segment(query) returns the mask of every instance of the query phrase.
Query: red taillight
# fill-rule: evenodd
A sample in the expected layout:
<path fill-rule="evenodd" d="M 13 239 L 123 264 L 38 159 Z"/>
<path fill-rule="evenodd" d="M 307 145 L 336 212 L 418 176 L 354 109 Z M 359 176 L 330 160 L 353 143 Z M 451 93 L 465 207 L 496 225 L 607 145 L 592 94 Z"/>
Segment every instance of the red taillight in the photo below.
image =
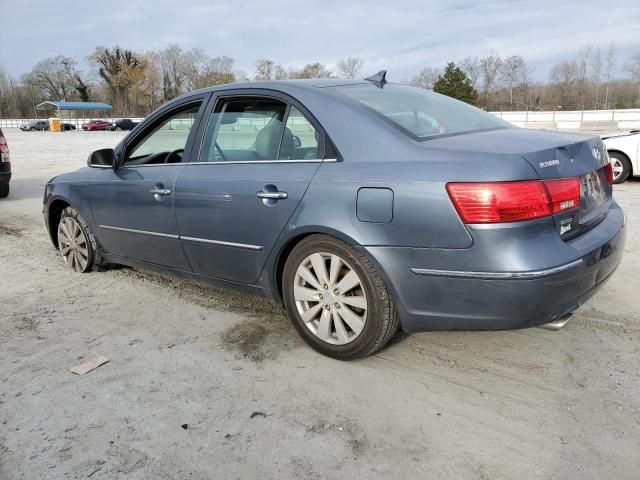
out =
<path fill-rule="evenodd" d="M 5 137 L 0 134 L 0 162 L 4 162 L 6 163 L 10 162 L 9 150 Z"/>
<path fill-rule="evenodd" d="M 579 206 L 580 185 L 578 177 L 565 179 L 538 181 L 504 182 L 470 183 L 450 183 L 445 186 L 457 211 L 465 224 L 513 222 L 534 219 L 574 209 Z"/>
<path fill-rule="evenodd" d="M 564 212 L 579 207 L 580 197 L 580 182 L 578 178 L 566 178 L 568 179 L 547 180 L 542 182 L 546 188 L 549 195 L 551 209 L 551 213 L 554 214 Z"/>
<path fill-rule="evenodd" d="M 612 165 L 612 163 L 608 163 L 608 164 L 604 166 L 607 181 L 609 185 L 613 185 L 614 181 L 614 175 Z"/>

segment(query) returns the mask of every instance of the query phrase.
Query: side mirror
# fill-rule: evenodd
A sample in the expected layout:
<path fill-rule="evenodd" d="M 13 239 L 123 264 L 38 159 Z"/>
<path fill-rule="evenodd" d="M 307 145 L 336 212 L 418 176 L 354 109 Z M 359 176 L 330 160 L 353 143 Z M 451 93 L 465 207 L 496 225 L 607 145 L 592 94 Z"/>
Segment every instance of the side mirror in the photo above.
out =
<path fill-rule="evenodd" d="M 98 168 L 116 168 L 116 156 L 114 150 L 110 148 L 95 150 L 89 157 L 87 163 L 89 167 Z"/>

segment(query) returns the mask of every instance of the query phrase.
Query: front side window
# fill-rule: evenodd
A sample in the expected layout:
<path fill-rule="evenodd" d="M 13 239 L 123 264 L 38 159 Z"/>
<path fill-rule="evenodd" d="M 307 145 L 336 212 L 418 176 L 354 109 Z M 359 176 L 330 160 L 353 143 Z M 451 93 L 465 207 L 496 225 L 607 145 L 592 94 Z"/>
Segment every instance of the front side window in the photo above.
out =
<path fill-rule="evenodd" d="M 368 107 L 384 118 L 393 125 L 417 140 L 426 140 L 436 136 L 510 127 L 509 124 L 490 114 L 470 105 L 436 93 L 421 89 L 402 85 L 388 84 L 381 88 L 371 84 L 358 84 L 334 87 L 340 93 Z"/>
<path fill-rule="evenodd" d="M 128 166 L 155 164 L 180 163 L 188 138 L 193 126 L 200 104 L 200 103 L 183 108 L 163 121 L 137 144 L 133 148 L 128 154 L 124 164 Z"/>

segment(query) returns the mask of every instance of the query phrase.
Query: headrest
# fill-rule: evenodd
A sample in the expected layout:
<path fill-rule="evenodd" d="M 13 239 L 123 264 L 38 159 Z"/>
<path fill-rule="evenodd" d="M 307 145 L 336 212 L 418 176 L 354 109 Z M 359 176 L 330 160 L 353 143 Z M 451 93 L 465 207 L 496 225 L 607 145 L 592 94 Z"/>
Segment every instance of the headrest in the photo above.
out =
<path fill-rule="evenodd" d="M 264 160 L 276 160 L 278 153 L 278 146 L 280 142 L 280 135 L 282 131 L 282 123 L 274 120 L 261 130 L 256 137 L 255 146 L 258 155 Z M 287 159 L 293 155 L 294 145 L 292 132 L 285 126 L 282 142 L 280 149 L 280 158 Z"/>

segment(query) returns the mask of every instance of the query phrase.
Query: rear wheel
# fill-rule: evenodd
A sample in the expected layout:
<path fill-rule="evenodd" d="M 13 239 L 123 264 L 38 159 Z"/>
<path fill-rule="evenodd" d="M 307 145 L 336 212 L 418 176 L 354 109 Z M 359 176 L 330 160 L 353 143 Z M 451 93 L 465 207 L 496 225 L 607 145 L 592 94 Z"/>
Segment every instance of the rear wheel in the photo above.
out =
<path fill-rule="evenodd" d="M 5 183 L 7 184 L 1 184 L 0 187 L 0 198 L 5 198 L 9 195 L 10 191 L 10 188 L 9 183 Z"/>
<path fill-rule="evenodd" d="M 628 158 L 623 154 L 616 152 L 612 152 L 609 154 L 612 165 L 613 173 L 613 179 L 615 184 L 619 184 L 624 182 L 628 177 L 631 171 L 631 164 Z"/>
<path fill-rule="evenodd" d="M 353 247 L 332 237 L 321 235 L 313 235 L 300 242 L 290 254 L 285 266 L 283 277 L 283 291 L 286 309 L 296 328 L 305 341 L 318 352 L 337 359 L 346 360 L 364 357 L 373 354 L 387 343 L 398 329 L 398 320 L 393 302 L 384 281 L 370 261 Z"/>
<path fill-rule="evenodd" d="M 96 244 L 95 239 L 89 228 L 79 215 L 75 209 L 67 206 L 62 213 L 57 231 L 58 247 L 61 254 L 67 265 L 75 271 L 81 273 L 90 271 L 93 267 L 96 255 Z"/>

